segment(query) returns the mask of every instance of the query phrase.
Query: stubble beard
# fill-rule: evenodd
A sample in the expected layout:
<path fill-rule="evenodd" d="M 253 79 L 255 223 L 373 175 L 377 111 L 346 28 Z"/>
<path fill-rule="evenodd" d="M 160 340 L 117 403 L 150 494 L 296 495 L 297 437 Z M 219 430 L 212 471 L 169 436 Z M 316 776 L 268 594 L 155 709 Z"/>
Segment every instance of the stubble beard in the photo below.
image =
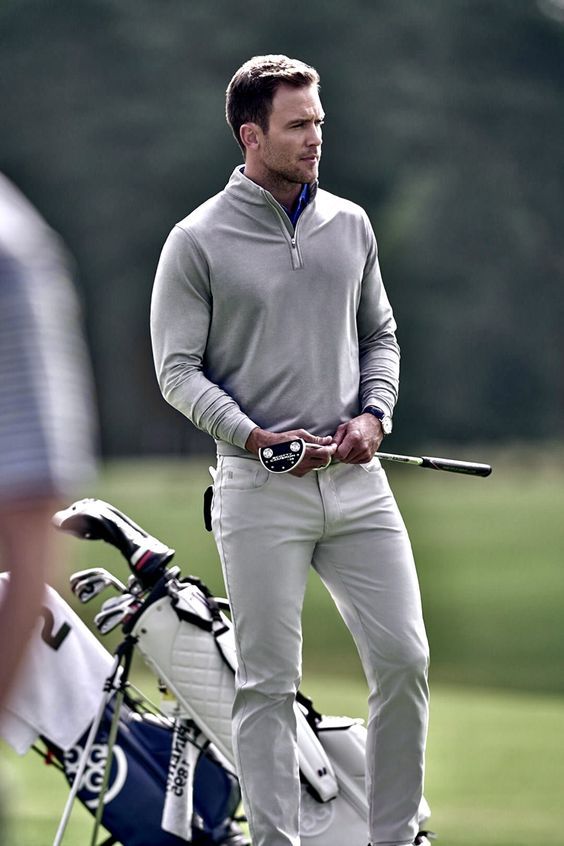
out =
<path fill-rule="evenodd" d="M 272 185 L 282 189 L 287 189 L 291 186 L 301 185 L 305 183 L 312 184 L 318 177 L 318 166 L 312 175 L 308 174 L 308 168 L 305 162 L 292 162 L 276 161 L 276 157 L 268 157 L 272 160 L 264 163 L 267 172 Z M 318 158 L 318 165 L 321 152 L 320 149 L 314 153 Z"/>
<path fill-rule="evenodd" d="M 269 180 L 274 187 L 284 190 L 290 187 L 300 186 L 306 183 L 310 184 L 317 179 L 317 172 L 310 174 L 307 168 L 301 168 L 297 165 L 275 166 L 268 166 Z"/>

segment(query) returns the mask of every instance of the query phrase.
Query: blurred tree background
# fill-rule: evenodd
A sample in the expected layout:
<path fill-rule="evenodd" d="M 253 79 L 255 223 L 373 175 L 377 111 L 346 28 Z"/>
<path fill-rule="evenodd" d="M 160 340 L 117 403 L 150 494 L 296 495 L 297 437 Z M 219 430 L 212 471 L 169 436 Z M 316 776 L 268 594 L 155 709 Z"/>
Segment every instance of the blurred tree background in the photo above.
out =
<path fill-rule="evenodd" d="M 224 91 L 234 71 L 251 55 L 280 52 L 306 60 L 320 70 L 326 119 L 321 185 L 366 207 L 378 237 L 383 275 L 398 320 L 403 377 L 390 450 L 465 455 L 488 462 L 497 453 L 491 481 L 389 469 L 415 545 L 432 654 L 432 718 L 428 785 L 438 832 L 453 846 L 522 846 L 539 841 L 564 846 L 562 798 L 562 661 L 564 377 L 564 0 L 173 0 L 0 0 L 0 168 L 22 189 L 64 239 L 74 257 L 98 388 L 103 453 L 106 458 L 96 492 L 178 550 L 176 562 L 222 593 L 221 574 L 213 542 L 201 525 L 201 491 L 208 482 L 207 462 L 193 455 L 213 452 L 213 443 L 163 402 L 154 376 L 149 333 L 149 307 L 154 274 L 162 244 L 174 223 L 224 186 L 241 156 L 224 119 Z M 365 703 L 355 651 L 317 579 L 308 592 L 304 617 L 306 689 L 319 707 L 355 713 Z M 18 760 L 13 777 L 21 772 L 20 834 L 9 842 L 42 843 L 59 807 L 46 789 L 37 790 Z M 105 565 L 124 578 L 108 545 L 76 544 L 67 568 Z M 498 447 L 523 442 L 557 448 L 519 451 L 519 461 L 504 460 Z"/>
<path fill-rule="evenodd" d="M 22 188 L 64 238 L 76 260 L 98 386 L 104 455 L 211 451 L 213 445 L 162 401 L 154 378 L 148 328 L 150 294 L 159 251 L 172 225 L 223 185 L 241 158 L 223 118 L 225 87 L 235 69 L 253 53 L 282 52 L 305 59 L 320 70 L 326 119 L 321 186 L 361 203 L 369 212 L 379 239 L 382 269 L 398 321 L 403 357 L 402 389 L 393 447 L 419 448 L 430 443 L 558 439 L 564 425 L 564 320 L 562 211 L 564 204 L 564 21 L 560 0 L 324 0 L 274 2 L 222 0 L 5 0 L 0 5 L 0 168 Z"/>

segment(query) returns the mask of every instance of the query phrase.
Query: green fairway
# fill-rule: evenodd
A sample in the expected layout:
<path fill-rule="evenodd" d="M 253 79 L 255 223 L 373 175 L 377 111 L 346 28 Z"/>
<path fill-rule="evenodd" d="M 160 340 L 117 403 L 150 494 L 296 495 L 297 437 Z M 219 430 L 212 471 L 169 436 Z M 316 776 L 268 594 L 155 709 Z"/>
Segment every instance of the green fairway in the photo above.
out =
<path fill-rule="evenodd" d="M 427 772 L 426 795 L 433 809 L 432 826 L 440 835 L 438 846 L 528 846 L 534 844 L 564 845 L 564 810 L 562 800 L 562 754 L 564 743 L 564 707 L 560 699 L 546 695 L 495 693 L 436 684 L 433 689 Z M 52 841 L 67 794 L 62 777 L 33 754 L 20 758 L 2 747 L 4 791 L 9 784 L 8 801 L 11 818 L 10 836 L 5 842 L 22 846 L 48 846 Z M 365 715 L 364 689 L 360 681 L 313 675 L 304 681 L 304 689 L 324 712 L 357 716 Z M 77 803 L 65 841 L 72 846 L 85 846 L 89 841 L 91 819 L 83 808 Z"/>
<path fill-rule="evenodd" d="M 536 469 L 537 465 L 517 470 L 511 460 L 500 458 L 489 479 L 467 478 L 453 474 L 388 465 L 390 478 L 411 535 L 422 589 L 426 622 L 432 650 L 433 677 L 444 682 L 564 693 L 563 651 L 564 641 L 564 520 L 564 475 Z M 225 593 L 214 540 L 203 528 L 202 493 L 210 481 L 206 461 L 160 461 L 116 462 L 106 467 L 93 492 L 127 512 L 134 520 L 178 551 L 174 560 L 184 572 L 200 576 L 215 592 Z M 306 671 L 351 675 L 358 671 L 356 652 L 324 588 L 312 573 L 304 613 L 304 666 Z M 127 566 L 117 551 L 104 544 L 71 540 L 65 542 L 69 560 L 59 581 L 67 599 L 66 573 L 89 566 L 105 566 L 122 578 L 127 578 Z M 79 610 L 87 621 L 92 621 L 93 606 Z M 484 450 L 467 456 L 493 460 Z"/>
<path fill-rule="evenodd" d="M 432 702 L 426 791 L 433 808 L 433 824 L 445 846 L 529 846 L 534 843 L 564 846 L 564 614 L 563 520 L 564 474 L 529 467 L 518 470 L 510 460 L 495 461 L 483 451 L 465 456 L 494 463 L 494 476 L 486 480 L 395 466 L 389 475 L 410 531 L 418 565 L 432 654 L 431 682 Z M 176 461 L 114 462 L 105 467 L 94 489 L 83 492 L 109 500 L 149 531 L 178 550 L 174 561 L 184 573 L 198 575 L 218 594 L 225 593 L 212 537 L 203 528 L 201 500 L 208 481 L 207 462 Z M 364 688 L 358 660 L 349 636 L 318 578 L 312 573 L 304 613 L 304 692 L 313 696 L 317 707 L 325 712 L 365 716 Z M 30 754 L 21 760 L 4 748 L 3 782 L 12 819 L 12 832 L 6 843 L 24 846 L 46 846 L 51 842 L 67 793 L 61 778 Z M 103 565 L 125 580 L 128 570 L 116 550 L 104 544 L 64 538 L 67 561 L 60 569 L 57 587 L 89 624 L 103 599 L 78 608 L 66 585 L 70 571 Z M 88 844 L 89 816 L 78 806 L 66 841 L 72 846 Z M 103 642 L 111 650 L 118 638 L 110 634 Z"/>

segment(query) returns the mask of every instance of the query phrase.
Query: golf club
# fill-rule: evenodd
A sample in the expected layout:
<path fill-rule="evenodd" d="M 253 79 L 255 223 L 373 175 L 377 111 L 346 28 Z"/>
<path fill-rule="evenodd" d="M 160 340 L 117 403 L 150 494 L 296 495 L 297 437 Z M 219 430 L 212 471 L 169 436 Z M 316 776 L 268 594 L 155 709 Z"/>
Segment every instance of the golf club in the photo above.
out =
<path fill-rule="evenodd" d="M 419 456 L 409 456 L 405 455 L 380 452 L 376 452 L 374 457 L 382 460 L 417 466 L 424 468 L 439 470 L 483 477 L 488 477 L 492 472 L 492 465 L 447 458 Z M 316 449 L 321 448 L 321 445 L 306 443 L 306 448 L 312 448 Z"/>
<path fill-rule="evenodd" d="M 107 587 L 112 586 L 122 593 L 128 592 L 126 586 L 104 568 L 91 568 L 91 569 L 75 572 L 70 578 L 70 584 L 72 592 L 76 595 L 80 602 L 85 603 L 89 601 L 99 594 Z"/>
<path fill-rule="evenodd" d="M 136 612 L 140 608 L 141 604 L 140 600 L 136 597 L 129 594 L 117 597 L 112 597 L 104 602 L 100 611 L 94 616 L 94 622 L 97 628 L 103 635 L 108 633 L 124 622 Z"/>
<path fill-rule="evenodd" d="M 492 471 L 491 465 L 454 459 L 423 456 L 413 456 L 376 452 L 374 457 L 381 460 L 395 462 L 424 468 L 475 476 L 486 477 L 490 475 Z M 281 473 L 288 472 L 299 464 L 303 457 L 306 449 L 322 449 L 323 445 L 306 442 L 300 438 L 296 438 L 289 441 L 273 444 L 259 449 L 259 457 L 261 462 L 270 472 Z"/>

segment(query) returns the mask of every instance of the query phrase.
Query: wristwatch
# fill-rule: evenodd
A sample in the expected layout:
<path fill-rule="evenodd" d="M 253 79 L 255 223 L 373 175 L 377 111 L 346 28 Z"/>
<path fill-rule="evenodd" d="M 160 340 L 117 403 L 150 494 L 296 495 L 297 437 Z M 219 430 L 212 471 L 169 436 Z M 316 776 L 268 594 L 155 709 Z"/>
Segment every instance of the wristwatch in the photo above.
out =
<path fill-rule="evenodd" d="M 380 421 L 384 435 L 388 435 L 391 434 L 393 427 L 392 417 L 376 406 L 369 405 L 363 409 L 363 413 L 368 413 L 373 415 Z"/>

